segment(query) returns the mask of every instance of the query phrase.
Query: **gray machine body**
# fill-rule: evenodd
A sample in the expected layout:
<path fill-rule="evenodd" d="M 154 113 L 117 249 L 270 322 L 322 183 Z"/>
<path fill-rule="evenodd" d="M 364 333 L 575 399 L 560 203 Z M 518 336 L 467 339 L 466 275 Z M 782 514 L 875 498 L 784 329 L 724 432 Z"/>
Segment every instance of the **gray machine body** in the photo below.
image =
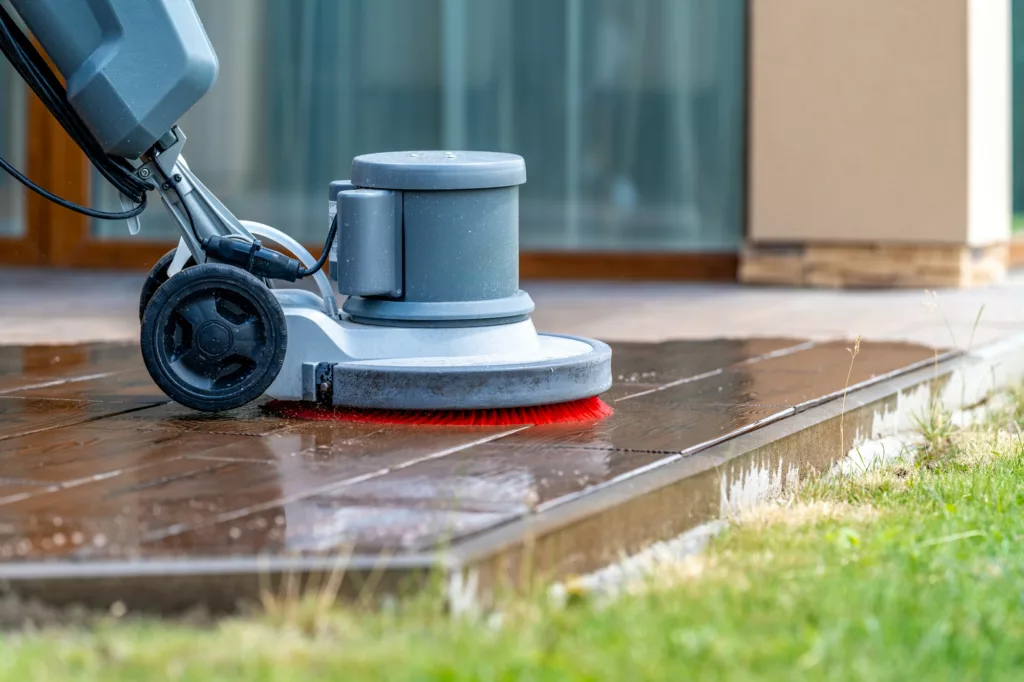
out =
<path fill-rule="evenodd" d="M 68 100 L 108 155 L 136 159 L 171 130 L 182 116 L 211 89 L 218 73 L 217 58 L 191 0 L 10 0 L 11 4 L 42 45 L 66 81 Z"/>
<path fill-rule="evenodd" d="M 402 297 L 403 291 L 403 254 L 402 231 L 403 193 L 387 190 L 364 189 L 351 189 L 340 193 L 343 212 L 339 217 L 340 225 L 337 236 L 337 285 L 349 295 Z"/>
<path fill-rule="evenodd" d="M 417 151 L 364 155 L 353 160 L 351 181 L 332 183 L 331 190 L 338 214 L 337 263 L 335 278 L 340 293 L 350 295 L 343 308 L 355 320 L 366 324 L 445 326 L 474 326 L 522 321 L 534 308 L 531 298 L 518 287 L 518 243 L 519 239 L 518 186 L 526 181 L 525 162 L 518 155 L 484 152 Z"/>

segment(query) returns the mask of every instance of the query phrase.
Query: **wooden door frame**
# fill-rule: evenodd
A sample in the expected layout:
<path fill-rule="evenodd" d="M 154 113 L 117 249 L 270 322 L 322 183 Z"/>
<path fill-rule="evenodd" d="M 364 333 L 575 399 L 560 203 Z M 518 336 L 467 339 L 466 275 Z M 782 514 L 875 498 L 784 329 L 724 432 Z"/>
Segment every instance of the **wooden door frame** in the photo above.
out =
<path fill-rule="evenodd" d="M 46 206 L 44 224 L 32 226 L 44 233 L 46 264 L 55 267 L 138 269 L 149 267 L 174 245 L 140 240 L 110 240 L 96 239 L 92 232 L 92 219 L 42 199 Z M 73 202 L 87 206 L 91 206 L 91 165 L 84 154 L 53 118 L 49 116 L 49 125 L 43 137 L 47 138 L 46 158 L 49 171 L 47 187 L 59 195 Z"/>

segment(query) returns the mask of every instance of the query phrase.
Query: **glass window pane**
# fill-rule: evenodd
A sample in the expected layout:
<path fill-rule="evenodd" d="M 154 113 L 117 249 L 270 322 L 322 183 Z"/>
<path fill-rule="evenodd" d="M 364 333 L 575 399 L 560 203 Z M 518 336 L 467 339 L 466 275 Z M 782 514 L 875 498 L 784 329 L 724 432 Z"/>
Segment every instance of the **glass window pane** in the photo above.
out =
<path fill-rule="evenodd" d="M 0 156 L 22 171 L 26 172 L 26 120 L 25 113 L 26 105 L 24 84 L 5 59 L 0 59 L 0 142 Z M 25 231 L 25 192 L 21 184 L 4 172 L 0 171 L 0 237 L 15 237 L 23 235 Z"/>
<path fill-rule="evenodd" d="M 312 244 L 321 240 L 326 228 L 326 188 L 331 179 L 345 178 L 353 155 L 395 149 L 466 148 L 516 152 L 526 157 L 529 179 L 521 194 L 522 245 L 534 249 L 695 250 L 738 248 L 742 235 L 744 156 L 744 0 L 197 0 L 196 5 L 220 57 L 221 73 L 213 92 L 181 121 L 189 140 L 185 152 L 192 169 L 238 216 L 271 223 Z M 143 216 L 143 236 L 166 238 L 173 234 L 166 218 L 155 209 Z M 124 225 L 97 226 L 99 235 L 124 236 Z"/>

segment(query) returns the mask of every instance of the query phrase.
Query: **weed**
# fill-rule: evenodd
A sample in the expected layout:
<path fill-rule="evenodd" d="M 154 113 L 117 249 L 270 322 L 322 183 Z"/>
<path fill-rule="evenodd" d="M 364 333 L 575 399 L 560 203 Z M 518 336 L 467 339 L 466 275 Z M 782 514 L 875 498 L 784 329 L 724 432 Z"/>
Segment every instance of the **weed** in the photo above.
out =
<path fill-rule="evenodd" d="M 855 340 L 853 347 L 847 349 L 851 357 L 850 363 L 843 391 L 842 404 L 840 422 L 840 457 L 844 456 L 846 452 L 846 446 L 844 426 L 845 424 L 846 402 L 847 396 L 855 360 L 860 351 L 861 337 L 858 335 Z"/>
<path fill-rule="evenodd" d="M 943 407 L 938 398 L 934 397 L 929 401 L 925 414 L 914 416 L 914 421 L 917 432 L 921 440 L 921 444 L 917 452 L 917 461 L 920 466 L 932 467 L 941 462 L 955 457 L 959 453 L 958 445 L 954 437 L 957 432 L 957 427 L 954 423 L 951 412 Z"/>

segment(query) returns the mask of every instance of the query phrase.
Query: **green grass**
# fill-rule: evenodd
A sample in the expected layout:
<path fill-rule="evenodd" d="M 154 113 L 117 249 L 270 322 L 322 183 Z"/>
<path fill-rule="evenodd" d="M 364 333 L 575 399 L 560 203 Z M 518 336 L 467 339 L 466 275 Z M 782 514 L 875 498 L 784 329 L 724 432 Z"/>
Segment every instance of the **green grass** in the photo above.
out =
<path fill-rule="evenodd" d="M 1024 214 L 1018 213 L 1014 213 L 1012 220 L 1012 232 L 1017 233 L 1024 232 Z"/>
<path fill-rule="evenodd" d="M 318 606 L 311 601 L 273 604 L 268 615 L 227 620 L 206 628 L 110 617 L 85 630 L 60 629 L 11 633 L 0 640 L 0 679 L 7 680 L 341 680 L 628 680 L 735 679 L 799 680 L 1020 679 L 1024 663 L 1024 455 L 1018 427 L 1024 414 L 1024 393 L 1010 410 L 983 430 L 950 429 L 946 416 L 928 415 L 921 427 L 930 437 L 925 463 L 898 462 L 856 477 L 814 482 L 785 502 L 744 513 L 706 554 L 658 566 L 647 582 L 612 600 L 582 595 L 561 606 L 540 598 L 508 600 L 499 615 L 452 618 L 431 598 L 419 598 L 374 614 Z"/>

